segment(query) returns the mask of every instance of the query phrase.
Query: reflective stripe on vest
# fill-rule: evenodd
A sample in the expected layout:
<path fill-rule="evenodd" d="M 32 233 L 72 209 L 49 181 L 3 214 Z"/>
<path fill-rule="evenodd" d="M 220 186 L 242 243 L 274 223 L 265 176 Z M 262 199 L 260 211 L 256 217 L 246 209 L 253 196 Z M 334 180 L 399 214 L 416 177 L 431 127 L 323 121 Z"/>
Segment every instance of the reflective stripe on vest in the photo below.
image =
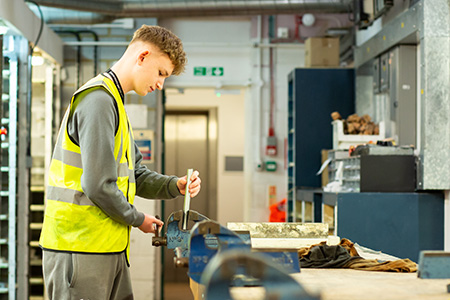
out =
<path fill-rule="evenodd" d="M 119 116 L 119 125 L 114 140 L 114 154 L 117 173 L 117 186 L 129 203 L 133 204 L 135 193 L 134 163 L 135 159 L 133 134 L 119 93 L 113 81 L 103 75 L 99 75 L 88 82 L 75 93 L 67 110 L 62 123 L 50 166 L 46 197 L 46 206 L 43 226 L 40 239 L 40 245 L 45 249 L 61 251 L 92 253 L 120 253 L 127 249 L 129 244 L 129 233 L 130 227 L 119 223 L 113 220 L 91 201 L 84 193 L 81 186 L 81 178 L 83 170 L 80 147 L 71 140 L 68 133 L 68 122 L 73 112 L 73 104 L 76 97 L 81 92 L 94 87 L 101 87 L 111 94 L 117 105 Z"/>

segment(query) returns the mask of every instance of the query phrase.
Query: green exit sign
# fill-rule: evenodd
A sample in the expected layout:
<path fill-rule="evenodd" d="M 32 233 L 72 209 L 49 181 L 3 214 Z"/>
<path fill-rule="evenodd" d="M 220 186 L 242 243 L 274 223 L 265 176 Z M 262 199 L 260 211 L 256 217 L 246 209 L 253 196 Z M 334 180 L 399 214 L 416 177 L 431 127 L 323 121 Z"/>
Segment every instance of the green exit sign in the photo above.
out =
<path fill-rule="evenodd" d="M 194 76 L 207 76 L 218 77 L 223 76 L 224 72 L 224 68 L 222 67 L 206 67 L 196 66 L 198 67 L 194 67 Z"/>

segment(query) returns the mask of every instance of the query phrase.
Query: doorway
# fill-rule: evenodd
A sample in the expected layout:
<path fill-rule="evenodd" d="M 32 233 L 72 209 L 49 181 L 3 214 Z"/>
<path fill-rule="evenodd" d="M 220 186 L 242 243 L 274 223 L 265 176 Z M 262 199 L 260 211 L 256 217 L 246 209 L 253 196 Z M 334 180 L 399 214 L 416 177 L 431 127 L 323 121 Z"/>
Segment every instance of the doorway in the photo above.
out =
<path fill-rule="evenodd" d="M 216 174 L 216 133 L 210 129 L 215 128 L 216 117 L 215 110 L 207 110 L 203 111 L 166 111 L 164 126 L 165 154 L 164 163 L 166 167 L 164 173 L 169 175 L 184 176 L 188 168 L 192 168 L 199 171 L 202 182 L 202 187 L 200 192 L 195 198 L 191 199 L 190 208 L 212 219 L 216 218 Z M 173 249 L 164 248 L 164 295 L 166 300 L 172 299 L 170 295 L 175 288 L 181 291 L 189 289 L 189 280 L 186 268 L 175 268 L 173 261 L 174 254 Z M 171 213 L 183 209 L 184 197 L 180 197 L 171 201 L 165 201 L 164 206 L 164 220 L 167 220 Z"/>

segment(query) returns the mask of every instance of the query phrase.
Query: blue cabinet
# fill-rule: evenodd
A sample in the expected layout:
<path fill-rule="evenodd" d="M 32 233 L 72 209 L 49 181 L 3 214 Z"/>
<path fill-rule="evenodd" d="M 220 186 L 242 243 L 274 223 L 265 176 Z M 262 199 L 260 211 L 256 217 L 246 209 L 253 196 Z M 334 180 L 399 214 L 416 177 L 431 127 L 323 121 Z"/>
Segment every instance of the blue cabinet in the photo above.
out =
<path fill-rule="evenodd" d="M 346 238 L 363 246 L 402 258 L 408 258 L 418 263 L 419 253 L 423 250 L 444 250 L 444 194 L 440 192 L 400 193 L 327 193 L 317 189 L 297 189 L 297 205 L 301 205 L 303 217 L 306 221 L 328 223 L 331 235 L 337 235 L 341 238 Z M 308 221 L 308 215 L 313 217 Z M 306 206 L 311 208 L 305 211 Z"/>
<path fill-rule="evenodd" d="M 334 200 L 337 208 L 337 234 L 342 238 L 347 238 L 363 246 L 390 254 L 402 258 L 408 258 L 418 263 L 419 253 L 423 250 L 444 250 L 444 196 L 442 192 L 429 193 L 354 193 L 324 194 L 324 200 Z"/>
<path fill-rule="evenodd" d="M 288 177 L 287 216 L 287 222 L 296 221 L 295 194 L 297 188 L 321 188 L 321 177 L 316 175 L 321 165 L 321 149 L 332 149 L 332 137 L 331 112 L 338 111 L 344 118 L 355 112 L 355 73 L 354 69 L 299 68 L 293 70 L 288 77 L 288 135 L 287 156 L 288 162 L 287 173 Z"/>

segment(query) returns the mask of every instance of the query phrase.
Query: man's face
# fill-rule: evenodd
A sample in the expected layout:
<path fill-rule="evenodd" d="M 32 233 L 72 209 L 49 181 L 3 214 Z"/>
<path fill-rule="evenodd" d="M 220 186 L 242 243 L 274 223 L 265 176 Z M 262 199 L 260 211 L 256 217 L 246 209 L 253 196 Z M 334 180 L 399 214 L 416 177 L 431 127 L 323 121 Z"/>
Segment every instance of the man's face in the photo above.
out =
<path fill-rule="evenodd" d="M 172 74 L 174 67 L 168 55 L 162 52 L 154 46 L 151 46 L 148 51 L 144 51 L 140 54 L 138 64 L 138 71 L 135 80 L 134 89 L 137 94 L 141 96 L 144 96 L 152 92 L 157 89 L 162 90 L 165 79 Z"/>

